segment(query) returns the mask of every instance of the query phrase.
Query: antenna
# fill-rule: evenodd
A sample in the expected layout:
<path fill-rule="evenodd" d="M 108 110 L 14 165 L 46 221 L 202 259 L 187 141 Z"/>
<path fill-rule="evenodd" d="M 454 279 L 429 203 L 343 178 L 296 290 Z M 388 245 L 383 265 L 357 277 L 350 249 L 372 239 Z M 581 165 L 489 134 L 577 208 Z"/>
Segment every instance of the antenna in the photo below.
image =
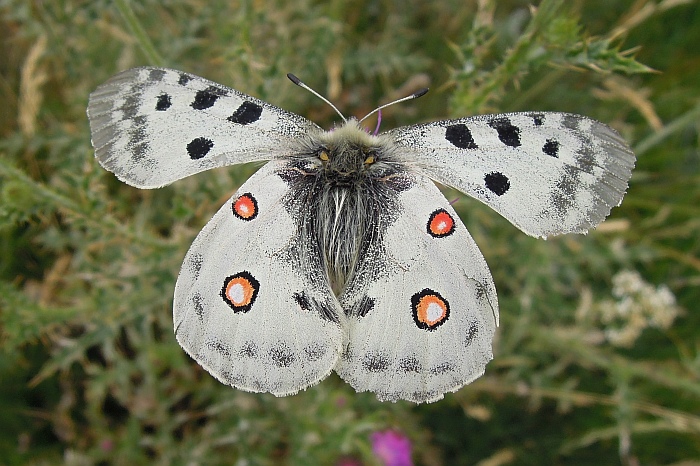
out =
<path fill-rule="evenodd" d="M 410 95 L 393 101 L 383 105 L 377 108 L 358 121 L 359 124 L 373 114 L 391 105 L 410 100 L 420 97 L 426 94 L 430 90 L 427 88 L 423 88 Z"/>
<path fill-rule="evenodd" d="M 297 77 L 291 73 L 288 73 L 287 76 L 293 83 L 304 89 L 310 92 L 322 100 L 326 103 L 341 117 L 343 121 L 347 123 L 347 119 L 343 115 L 330 101 L 315 91 L 304 83 Z"/>

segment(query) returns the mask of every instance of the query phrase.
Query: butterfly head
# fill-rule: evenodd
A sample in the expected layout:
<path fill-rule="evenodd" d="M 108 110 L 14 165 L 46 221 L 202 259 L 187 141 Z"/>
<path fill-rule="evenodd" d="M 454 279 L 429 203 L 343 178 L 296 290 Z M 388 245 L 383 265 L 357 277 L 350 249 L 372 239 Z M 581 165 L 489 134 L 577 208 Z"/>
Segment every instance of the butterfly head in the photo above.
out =
<path fill-rule="evenodd" d="M 378 133 L 379 126 L 381 122 L 381 110 L 391 105 L 420 97 L 428 92 L 427 88 L 421 89 L 408 96 L 393 101 L 378 107 L 359 120 L 345 117 L 333 103 L 309 87 L 293 74 L 287 73 L 288 78 L 295 84 L 309 91 L 327 103 L 344 120 L 342 125 L 329 131 L 320 133 L 305 142 L 306 147 L 301 151 L 302 157 L 306 159 L 304 169 L 313 173 L 322 175 L 328 186 L 360 186 L 366 181 L 376 181 L 389 176 L 393 173 L 404 168 L 393 155 L 395 145 L 391 139 Z M 374 113 L 378 113 L 376 130 L 371 132 L 362 127 L 361 123 Z M 310 158 L 304 157 L 310 154 Z"/>
<path fill-rule="evenodd" d="M 311 151 L 319 174 L 339 185 L 351 184 L 363 179 L 381 176 L 394 162 L 385 136 L 369 134 L 355 119 L 349 119 L 347 122 L 331 131 L 323 132 L 313 139 Z"/>

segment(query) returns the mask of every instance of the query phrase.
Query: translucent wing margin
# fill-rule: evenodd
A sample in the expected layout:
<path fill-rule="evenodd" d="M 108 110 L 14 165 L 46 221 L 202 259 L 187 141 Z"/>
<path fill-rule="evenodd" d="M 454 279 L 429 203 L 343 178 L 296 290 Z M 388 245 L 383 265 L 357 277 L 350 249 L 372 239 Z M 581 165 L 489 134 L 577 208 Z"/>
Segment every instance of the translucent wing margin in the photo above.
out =
<path fill-rule="evenodd" d="M 312 264 L 305 264 L 307 274 L 300 273 L 300 265 L 295 262 L 297 226 L 281 201 L 289 189 L 276 173 L 285 163 L 281 161 L 271 161 L 252 176 L 206 225 L 194 241 L 184 260 L 175 291 L 173 316 L 176 338 L 185 351 L 221 382 L 246 391 L 267 392 L 280 396 L 293 394 L 318 382 L 329 374 L 338 360 L 344 337 L 344 314 L 326 281 L 313 281 L 308 277 L 323 277 L 326 273 Z"/>
<path fill-rule="evenodd" d="M 402 150 L 411 152 L 406 156 L 420 171 L 436 181 L 455 188 L 487 204 L 527 234 L 540 237 L 572 232 L 582 233 L 599 224 L 609 214 L 612 207 L 619 205 L 626 191 L 635 159 L 634 154 L 619 134 L 604 124 L 582 116 L 563 113 L 541 113 L 532 112 L 479 116 L 397 128 L 386 133 Z"/>
<path fill-rule="evenodd" d="M 253 161 L 268 160 L 288 154 L 295 140 L 319 129 L 317 125 L 300 116 L 283 110 L 255 98 L 203 78 L 172 69 L 142 67 L 121 72 L 97 88 L 90 96 L 87 110 L 97 159 L 103 167 L 112 172 L 122 181 L 139 188 L 157 188 L 187 176 L 212 168 Z"/>

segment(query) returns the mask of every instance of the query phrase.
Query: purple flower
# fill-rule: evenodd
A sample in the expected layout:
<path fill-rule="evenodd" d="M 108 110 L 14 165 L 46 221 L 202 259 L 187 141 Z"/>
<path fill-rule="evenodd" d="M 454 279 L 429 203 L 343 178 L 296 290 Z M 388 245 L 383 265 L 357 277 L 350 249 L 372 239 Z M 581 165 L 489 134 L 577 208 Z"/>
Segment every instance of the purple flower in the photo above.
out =
<path fill-rule="evenodd" d="M 392 430 L 373 432 L 370 437 L 373 452 L 378 459 L 386 466 L 412 466 L 413 464 L 411 457 L 411 444 L 409 439 L 402 433 Z"/>

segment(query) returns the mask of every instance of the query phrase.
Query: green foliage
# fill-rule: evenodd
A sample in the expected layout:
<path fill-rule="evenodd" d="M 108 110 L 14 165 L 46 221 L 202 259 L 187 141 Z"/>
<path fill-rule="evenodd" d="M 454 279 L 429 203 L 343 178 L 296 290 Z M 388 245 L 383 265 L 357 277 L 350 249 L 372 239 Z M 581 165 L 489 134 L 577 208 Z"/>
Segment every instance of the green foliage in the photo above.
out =
<path fill-rule="evenodd" d="M 3 111 L 0 115 L 0 391 L 0 457 L 5 464 L 331 464 L 347 458 L 378 465 L 370 447 L 370 433 L 393 427 L 410 437 L 417 464 L 666 464 L 700 461 L 700 316 L 695 309 L 700 297 L 700 160 L 698 153 L 700 7 L 692 0 L 570 2 L 545 0 L 530 9 L 524 2 L 298 1 L 81 2 L 0 0 L 0 45 Z M 526 110 L 560 110 L 586 114 L 616 127 L 634 146 L 639 158 L 627 197 L 606 223 L 586 236 L 567 236 L 544 241 L 528 238 L 478 202 L 464 198 L 456 205 L 494 272 L 502 313 L 494 360 L 482 378 L 434 405 L 382 404 L 369 394 L 357 394 L 335 376 L 292 398 L 243 393 L 220 385 L 183 353 L 172 335 L 172 293 L 182 257 L 199 229 L 255 167 L 238 167 L 201 174 L 157 191 L 140 191 L 121 184 L 93 160 L 85 109 L 89 92 L 120 69 L 153 63 L 186 70 L 231 86 L 330 126 L 336 115 L 316 99 L 287 82 L 284 73 L 292 71 L 351 115 L 363 115 L 380 103 L 431 83 L 434 91 L 419 100 L 386 109 L 384 127 L 478 113 Z"/>

